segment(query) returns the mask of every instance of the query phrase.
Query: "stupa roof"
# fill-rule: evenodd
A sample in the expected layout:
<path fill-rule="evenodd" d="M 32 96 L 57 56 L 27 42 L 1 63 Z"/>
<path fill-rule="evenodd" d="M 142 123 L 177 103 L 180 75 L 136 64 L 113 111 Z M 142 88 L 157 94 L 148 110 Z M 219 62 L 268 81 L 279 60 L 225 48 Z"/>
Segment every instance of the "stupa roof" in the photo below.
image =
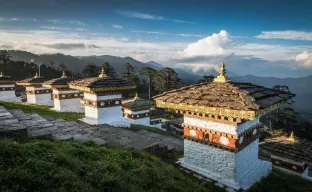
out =
<path fill-rule="evenodd" d="M 41 86 L 43 82 L 45 82 L 47 79 L 43 77 L 38 76 L 37 72 L 36 75 L 33 77 L 29 78 L 16 82 L 17 85 L 26 86 Z"/>
<path fill-rule="evenodd" d="M 3 84 L 1 85 L 6 84 L 4 85 L 9 84 L 14 84 L 14 81 L 11 80 L 10 76 L 5 76 L 1 71 L 0 74 L 0 84 Z"/>
<path fill-rule="evenodd" d="M 136 95 L 133 99 L 132 99 L 124 101 L 122 106 L 125 108 L 127 108 L 131 110 L 142 110 L 149 109 L 156 106 L 156 105 L 155 101 L 148 100 L 140 98 L 139 98 L 137 94 Z"/>
<path fill-rule="evenodd" d="M 132 83 L 128 81 L 122 79 L 110 77 L 108 77 L 104 74 L 104 70 L 102 68 L 102 72 L 98 77 L 94 77 L 76 80 L 70 82 L 69 85 L 70 88 L 88 92 L 116 91 L 120 91 L 132 89 L 136 88 L 136 86 Z"/>
<path fill-rule="evenodd" d="M 296 95 L 289 93 L 267 88 L 249 83 L 242 83 L 232 82 L 226 75 L 224 64 L 223 63 L 219 76 L 212 82 L 193 85 L 170 91 L 161 94 L 154 97 L 158 107 L 178 110 L 195 112 L 207 114 L 219 115 L 229 117 L 245 119 L 253 119 L 258 116 L 261 116 L 280 107 L 280 105 L 285 103 L 289 99 Z"/>
<path fill-rule="evenodd" d="M 263 156 L 273 155 L 293 160 L 300 162 L 308 162 L 306 163 L 312 162 L 312 142 L 306 140 L 296 139 L 294 140 L 285 136 L 281 136 L 279 137 L 275 137 L 266 139 L 260 143 L 259 148 L 259 154 Z"/>
<path fill-rule="evenodd" d="M 69 88 L 69 87 L 68 83 L 72 81 L 73 81 L 73 79 L 69 77 L 66 76 L 65 72 L 63 72 L 63 75 L 59 78 L 54 79 L 43 82 L 43 86 L 45 87 L 52 88 Z"/>

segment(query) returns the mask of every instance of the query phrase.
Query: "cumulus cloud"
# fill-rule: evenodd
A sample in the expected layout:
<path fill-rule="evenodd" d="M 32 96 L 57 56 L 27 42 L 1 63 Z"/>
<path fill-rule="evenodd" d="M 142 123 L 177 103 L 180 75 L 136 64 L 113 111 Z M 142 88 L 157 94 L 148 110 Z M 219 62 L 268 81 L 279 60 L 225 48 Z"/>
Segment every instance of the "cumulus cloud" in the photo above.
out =
<path fill-rule="evenodd" d="M 256 36 L 257 38 L 268 39 L 280 39 L 297 40 L 306 40 L 311 41 L 312 39 L 312 32 L 299 31 L 291 30 L 286 30 L 284 31 L 262 31 L 261 34 L 260 34 Z"/>
<path fill-rule="evenodd" d="M 299 54 L 295 57 L 295 61 L 302 65 L 304 67 L 312 67 L 312 52 L 310 52 L 304 51 L 306 52 L 301 52 L 303 53 Z"/>
<path fill-rule="evenodd" d="M 117 14 L 128 17 L 141 19 L 150 20 L 156 20 L 161 21 L 159 20 L 168 21 L 179 23 L 196 24 L 196 22 L 182 20 L 174 19 L 167 18 L 163 16 L 154 15 L 145 13 L 136 12 L 132 11 L 120 10 L 114 10 Z"/>
<path fill-rule="evenodd" d="M 100 48 L 99 46 L 92 44 L 76 43 L 55 43 L 53 44 L 35 44 L 37 45 L 49 48 L 60 49 L 66 50 L 69 49 L 77 49 L 94 48 Z"/>

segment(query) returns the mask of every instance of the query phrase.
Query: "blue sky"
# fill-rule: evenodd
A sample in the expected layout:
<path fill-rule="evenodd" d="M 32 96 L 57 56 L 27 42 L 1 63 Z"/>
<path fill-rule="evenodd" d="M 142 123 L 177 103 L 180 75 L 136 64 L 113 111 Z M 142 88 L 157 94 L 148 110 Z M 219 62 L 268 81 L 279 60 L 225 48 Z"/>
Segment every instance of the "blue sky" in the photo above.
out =
<path fill-rule="evenodd" d="M 305 0 L 267 0 L 263 1 L 201 0 L 188 1 L 168 0 L 164 1 L 147 0 L 143 1 L 117 0 L 26 0 L 14 0 L 8 1 L 0 0 L 0 48 L 17 49 L 29 51 L 36 53 L 62 53 L 76 56 L 85 55 L 103 55 L 130 56 L 141 61 L 147 61 L 152 60 L 170 66 L 188 68 L 194 70 L 208 70 L 219 67 L 221 61 L 227 61 L 229 70 L 239 75 L 250 74 L 265 76 L 295 77 L 312 74 L 312 15 L 311 10 L 312 2 Z"/>

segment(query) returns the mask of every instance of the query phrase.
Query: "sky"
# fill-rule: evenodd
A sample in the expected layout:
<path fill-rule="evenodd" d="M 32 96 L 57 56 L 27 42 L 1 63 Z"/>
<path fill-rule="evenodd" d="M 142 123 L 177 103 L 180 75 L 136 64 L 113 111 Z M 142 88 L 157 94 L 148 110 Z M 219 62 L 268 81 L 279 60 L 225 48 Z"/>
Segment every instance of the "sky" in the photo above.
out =
<path fill-rule="evenodd" d="M 39 54 L 61 53 L 76 56 L 100 55 L 129 56 L 142 62 L 155 61 L 169 67 L 178 67 L 186 70 L 199 71 L 208 71 L 212 69 L 219 69 L 221 63 L 225 62 L 228 70 L 238 75 L 250 74 L 259 76 L 298 77 L 312 75 L 312 1 L 304 0 L 235 0 L 143 0 L 34 0 L 0 0 L 0 49 L 6 49 L 23 50 Z"/>

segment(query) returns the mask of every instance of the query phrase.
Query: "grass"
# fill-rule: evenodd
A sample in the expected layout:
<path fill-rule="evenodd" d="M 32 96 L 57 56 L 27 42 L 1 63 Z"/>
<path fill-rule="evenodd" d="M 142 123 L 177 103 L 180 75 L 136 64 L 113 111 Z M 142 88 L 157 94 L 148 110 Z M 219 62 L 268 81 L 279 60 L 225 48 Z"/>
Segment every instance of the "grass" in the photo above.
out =
<path fill-rule="evenodd" d="M 141 130 L 145 130 L 159 134 L 169 136 L 178 138 L 182 139 L 183 138 L 179 135 L 171 132 L 166 131 L 153 127 L 141 125 L 131 124 L 130 130 L 137 131 Z"/>
<path fill-rule="evenodd" d="M 153 192 L 168 191 L 172 192 L 179 191 L 183 191 L 187 192 L 192 191 L 224 191 L 213 184 L 189 175 L 169 164 L 165 163 L 156 157 L 152 155 L 132 149 L 126 149 L 117 147 L 103 146 L 96 146 L 92 144 L 81 144 L 70 141 L 63 141 L 35 140 L 21 141 L 6 139 L 0 140 L 0 191 L 101 191 L 131 191 L 135 192 L 146 191 Z"/>
<path fill-rule="evenodd" d="M 4 106 L 7 110 L 14 109 L 19 109 L 26 113 L 30 113 L 34 112 L 40 115 L 44 116 L 46 115 L 57 119 L 60 118 L 64 119 L 65 120 L 76 120 L 80 119 L 84 117 L 84 115 L 83 113 L 65 112 L 59 112 L 53 111 L 50 107 L 44 106 L 40 106 L 24 103 L 16 103 L 10 102 L 0 101 L 0 105 Z"/>

